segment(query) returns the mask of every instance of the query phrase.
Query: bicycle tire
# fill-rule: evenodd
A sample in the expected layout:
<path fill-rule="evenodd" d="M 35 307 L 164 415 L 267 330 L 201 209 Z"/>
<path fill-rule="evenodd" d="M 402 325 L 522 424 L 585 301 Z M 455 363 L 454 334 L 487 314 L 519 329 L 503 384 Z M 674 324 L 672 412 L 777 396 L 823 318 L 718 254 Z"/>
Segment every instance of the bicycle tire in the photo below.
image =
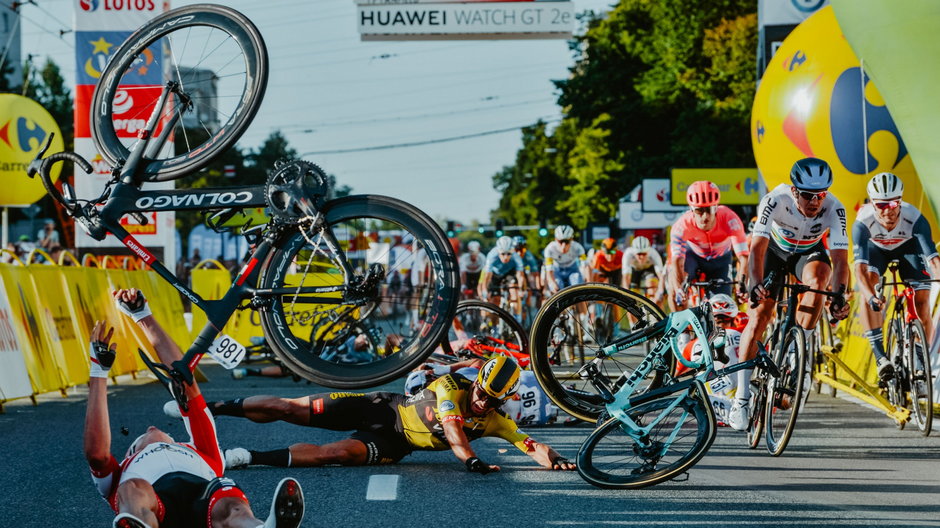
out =
<path fill-rule="evenodd" d="M 545 302 L 536 317 L 530 333 L 530 355 L 532 369 L 540 385 L 552 401 L 564 411 L 581 420 L 595 422 L 606 406 L 598 400 L 598 391 L 588 382 L 579 378 L 576 373 L 583 358 L 592 359 L 603 344 L 594 339 L 589 325 L 583 325 L 575 313 L 579 303 L 604 302 L 618 306 L 624 310 L 617 322 L 630 324 L 626 314 L 631 313 L 649 325 L 666 317 L 662 310 L 648 299 L 632 292 L 611 285 L 592 283 L 566 288 Z M 602 371 L 610 380 L 617 380 L 632 372 L 647 354 L 642 343 L 636 347 L 622 351 L 604 361 Z M 645 389 L 662 386 L 664 370 L 654 370 Z M 666 372 L 674 372 L 675 357 L 668 353 L 664 356 Z M 566 350 L 572 353 L 562 358 Z"/>
<path fill-rule="evenodd" d="M 746 432 L 747 436 L 747 445 L 749 449 L 756 449 L 762 440 L 764 428 L 764 411 L 766 403 L 766 375 L 761 373 L 754 377 L 760 386 L 752 387 L 750 400 L 749 404 L 751 411 L 749 427 Z"/>
<path fill-rule="evenodd" d="M 186 151 L 142 159 L 138 169 L 138 181 L 168 181 L 188 175 L 204 167 L 232 146 L 249 126 L 261 104 L 268 79 L 268 56 L 262 36 L 252 22 L 241 13 L 228 7 L 209 4 L 196 4 L 171 10 L 151 20 L 133 32 L 115 52 L 101 74 L 93 95 L 90 120 L 91 135 L 98 150 L 106 161 L 113 166 L 128 158 L 131 144 L 137 137 L 127 123 L 146 122 L 159 96 L 158 92 L 141 85 L 150 83 L 141 80 L 141 63 L 150 68 L 164 68 L 160 83 L 175 79 L 192 98 L 194 111 L 187 116 L 203 128 L 198 135 L 206 138 L 195 146 L 196 135 L 187 131 L 181 118 L 174 130 L 177 151 L 186 146 Z M 115 106 L 120 110 L 134 104 L 133 109 L 118 113 L 121 126 L 115 127 Z M 208 70 L 213 76 L 209 81 L 196 77 Z M 193 57 L 190 52 L 201 48 L 202 55 Z M 156 45 L 165 46 L 155 53 L 152 47 Z M 198 87 L 211 82 L 211 88 Z M 175 37 L 182 41 L 178 47 L 175 43 Z M 120 91 L 121 86 L 134 87 Z M 239 80 L 244 83 L 239 93 Z M 195 43 L 189 49 L 190 39 Z M 124 115 L 135 109 L 132 115 Z"/>
<path fill-rule="evenodd" d="M 324 206 L 322 213 L 336 236 L 350 241 L 346 253 L 352 266 L 356 260 L 356 269 L 369 268 L 368 248 L 352 249 L 352 244 L 371 240 L 362 233 L 378 233 L 378 227 L 398 226 L 398 232 L 410 233 L 420 248 L 425 250 L 433 295 L 414 296 L 426 300 L 426 305 L 405 304 L 405 313 L 418 312 L 422 323 L 415 327 L 402 327 L 407 317 L 384 305 L 390 299 L 381 294 L 369 301 L 371 310 L 363 318 L 350 320 L 379 335 L 373 342 L 388 343 L 391 335 L 400 341 L 398 350 L 385 351 L 386 356 L 369 361 L 350 364 L 323 359 L 328 336 L 313 334 L 302 336 L 305 327 L 302 322 L 296 332 L 290 324 L 293 319 L 311 321 L 310 326 L 324 317 L 333 317 L 340 308 L 321 309 L 325 304 L 309 300 L 296 311 L 297 296 L 285 294 L 271 296 L 259 312 L 263 330 L 272 348 L 284 362 L 304 378 L 332 388 L 355 389 L 376 386 L 402 376 L 426 359 L 437 346 L 456 308 L 459 295 L 457 265 L 452 248 L 438 225 L 420 210 L 398 199 L 372 195 L 359 195 L 332 200 Z M 261 289 L 278 288 L 296 289 L 301 286 L 314 286 L 339 283 L 337 265 L 331 270 L 332 260 L 315 263 L 317 255 L 305 234 L 294 228 L 280 240 L 276 249 L 263 264 L 259 285 Z M 312 263 L 326 268 L 326 272 L 317 275 L 306 272 Z M 291 268 L 305 265 L 303 277 L 290 273 Z M 389 262 L 388 273 L 397 273 L 396 264 Z M 384 285 L 377 285 L 377 291 L 384 291 Z"/>
<path fill-rule="evenodd" d="M 611 489 L 636 489 L 650 486 L 669 480 L 686 471 L 701 459 L 713 443 L 717 429 L 711 405 L 703 399 L 704 390 L 700 387 L 694 390 L 695 395 L 685 395 L 683 401 L 671 410 L 669 415 L 653 428 L 648 435 L 651 445 L 647 447 L 638 446 L 633 437 L 625 433 L 622 423 L 616 418 L 611 418 L 599 426 L 584 442 L 578 452 L 577 469 L 583 479 L 596 487 Z M 675 396 L 666 396 L 641 404 L 626 413 L 642 427 L 644 416 L 663 411 L 675 400 Z M 662 451 L 664 443 L 675 433 L 669 449 L 658 457 L 647 457 L 644 452 Z M 674 450 L 676 454 L 674 459 L 670 457 L 665 465 L 660 465 Z M 685 420 L 690 417 L 695 421 L 694 425 Z"/>
<path fill-rule="evenodd" d="M 478 300 L 462 300 L 458 304 L 453 317 L 454 324 L 450 325 L 451 328 L 442 340 L 441 347 L 444 353 L 451 355 L 457 355 L 451 344 L 451 337 L 458 338 L 454 331 L 454 326 L 460 320 L 466 332 L 466 323 L 461 318 L 462 314 L 475 311 L 489 312 L 499 319 L 505 327 L 504 331 L 488 323 L 485 328 L 481 327 L 473 332 L 467 331 L 467 337 L 488 336 L 496 337 L 519 347 L 519 353 L 528 354 L 529 348 L 529 338 L 522 326 L 509 312 L 489 302 Z M 499 334 L 494 336 L 493 332 Z"/>
<path fill-rule="evenodd" d="M 932 375 L 929 357 L 929 347 L 924 328 L 919 320 L 915 320 L 906 326 L 910 336 L 906 340 L 906 368 L 909 381 L 909 399 L 913 418 L 923 436 L 929 436 L 932 428 L 933 414 L 933 397 Z"/>
<path fill-rule="evenodd" d="M 901 386 L 902 382 L 901 377 L 906 375 L 904 371 L 905 336 L 902 330 L 903 326 L 903 312 L 898 309 L 897 302 L 891 319 L 888 323 L 888 334 L 885 340 L 885 351 L 895 370 L 894 375 L 879 382 L 884 385 L 887 400 L 896 408 L 908 408 L 904 392 Z M 907 422 L 895 420 L 895 425 L 900 430 L 905 429 Z"/>
<path fill-rule="evenodd" d="M 806 347 L 802 328 L 795 326 L 789 330 L 775 354 L 775 362 L 782 372 L 779 378 L 768 378 L 764 423 L 767 449 L 774 456 L 780 456 L 786 448 L 792 436 L 801 405 L 806 365 Z M 791 354 L 791 346 L 796 347 Z"/>

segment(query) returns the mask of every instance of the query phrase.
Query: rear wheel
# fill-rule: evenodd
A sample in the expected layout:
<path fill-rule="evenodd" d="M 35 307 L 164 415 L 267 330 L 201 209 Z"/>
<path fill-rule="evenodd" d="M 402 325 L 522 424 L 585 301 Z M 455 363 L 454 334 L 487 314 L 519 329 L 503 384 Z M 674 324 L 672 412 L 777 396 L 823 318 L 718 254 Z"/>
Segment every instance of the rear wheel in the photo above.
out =
<path fill-rule="evenodd" d="M 894 375 L 879 382 L 885 387 L 887 400 L 896 408 L 907 408 L 908 404 L 902 383 L 908 383 L 904 357 L 906 349 L 905 337 L 902 330 L 901 312 L 895 312 L 896 316 L 892 317 L 888 325 L 888 335 L 885 341 L 885 351 L 894 368 Z M 896 427 L 902 431 L 908 422 L 896 421 Z"/>
<path fill-rule="evenodd" d="M 603 488 L 632 489 L 650 486 L 673 478 L 691 468 L 705 454 L 715 438 L 715 420 L 703 389 L 701 385 L 690 394 L 670 395 L 639 405 L 627 411 L 627 415 L 638 425 L 649 430 L 630 433 L 631 429 L 616 418 L 610 418 L 596 429 L 585 441 L 579 450 L 577 467 L 580 475 L 592 485 Z"/>
<path fill-rule="evenodd" d="M 765 422 L 767 446 L 770 453 L 774 456 L 781 455 L 790 441 L 801 405 L 805 377 L 806 359 L 806 350 L 803 332 L 801 327 L 794 327 L 789 330 L 775 355 L 774 360 L 781 372 L 778 378 L 769 377 L 767 385 L 767 399 L 765 411 Z"/>
<path fill-rule="evenodd" d="M 918 320 L 908 324 L 908 337 L 905 344 L 909 385 L 909 396 L 912 415 L 918 427 L 924 436 L 928 436 L 932 430 L 933 410 L 933 394 L 932 379 L 926 335 L 921 322 Z"/>
<path fill-rule="evenodd" d="M 532 368 L 539 383 L 555 404 L 568 413 L 584 421 L 595 422 L 605 406 L 597 390 L 589 381 L 581 379 L 577 373 L 584 363 L 593 359 L 604 346 L 636 329 L 648 326 L 663 319 L 664 315 L 660 308 L 644 297 L 613 286 L 593 283 L 567 288 L 545 302 L 534 322 L 531 333 L 530 352 Z M 614 393 L 647 355 L 645 341 L 605 359 L 601 365 L 601 375 Z M 661 386 L 665 372 L 674 372 L 674 357 L 668 353 L 664 359 L 667 364 L 653 370 L 648 377 L 645 388 Z M 590 317 L 589 306 L 602 315 L 605 310 L 618 314 L 603 328 L 597 328 L 597 318 Z"/>
<path fill-rule="evenodd" d="M 442 346 L 444 353 L 457 356 L 461 348 L 486 356 L 501 354 L 512 358 L 524 368 L 529 362 L 528 353 L 529 349 L 528 336 L 518 321 L 507 311 L 491 303 L 477 300 L 463 300 L 458 304 L 454 317 Z"/>

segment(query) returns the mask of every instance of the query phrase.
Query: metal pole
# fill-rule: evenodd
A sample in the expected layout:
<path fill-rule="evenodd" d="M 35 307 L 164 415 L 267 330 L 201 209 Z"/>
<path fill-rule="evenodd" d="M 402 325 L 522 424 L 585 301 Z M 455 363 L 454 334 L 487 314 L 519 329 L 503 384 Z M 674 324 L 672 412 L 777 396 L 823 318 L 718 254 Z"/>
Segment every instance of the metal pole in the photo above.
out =
<path fill-rule="evenodd" d="M 2 235 L 0 235 L 0 243 L 4 249 L 6 248 L 9 242 L 9 220 L 8 215 L 9 211 L 8 207 L 3 207 L 2 212 L 2 218 L 0 230 L 2 230 Z"/>

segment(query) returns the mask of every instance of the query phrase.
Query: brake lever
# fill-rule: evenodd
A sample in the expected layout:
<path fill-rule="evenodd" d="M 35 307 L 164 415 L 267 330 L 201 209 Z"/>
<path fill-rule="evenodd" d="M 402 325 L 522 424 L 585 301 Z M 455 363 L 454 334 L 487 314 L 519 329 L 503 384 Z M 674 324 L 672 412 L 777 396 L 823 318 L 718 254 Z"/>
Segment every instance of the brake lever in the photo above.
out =
<path fill-rule="evenodd" d="M 27 174 L 30 178 L 34 178 L 39 173 L 45 154 L 51 146 L 54 135 L 53 131 L 51 132 L 44 146 L 43 145 L 36 156 L 29 164 L 27 168 Z"/>

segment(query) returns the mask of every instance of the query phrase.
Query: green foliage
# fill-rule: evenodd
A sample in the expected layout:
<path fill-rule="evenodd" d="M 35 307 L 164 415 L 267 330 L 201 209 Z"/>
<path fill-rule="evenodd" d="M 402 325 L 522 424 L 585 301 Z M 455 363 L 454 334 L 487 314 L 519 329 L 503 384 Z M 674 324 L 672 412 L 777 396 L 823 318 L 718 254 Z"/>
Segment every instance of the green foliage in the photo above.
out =
<path fill-rule="evenodd" d="M 493 177 L 495 187 L 502 195 L 497 214 L 516 223 L 537 223 L 541 217 L 552 223 L 570 223 L 580 230 L 592 221 L 605 221 L 616 213 L 618 201 L 644 178 L 669 176 L 672 167 L 749 167 L 754 165 L 748 129 L 755 84 L 757 32 L 754 0 L 623 0 L 604 17 L 591 20 L 587 32 L 571 45 L 576 58 L 568 79 L 555 82 L 561 93 L 558 102 L 567 117 L 552 131 L 543 122 L 523 129 L 523 145 L 513 166 L 506 167 Z"/>

